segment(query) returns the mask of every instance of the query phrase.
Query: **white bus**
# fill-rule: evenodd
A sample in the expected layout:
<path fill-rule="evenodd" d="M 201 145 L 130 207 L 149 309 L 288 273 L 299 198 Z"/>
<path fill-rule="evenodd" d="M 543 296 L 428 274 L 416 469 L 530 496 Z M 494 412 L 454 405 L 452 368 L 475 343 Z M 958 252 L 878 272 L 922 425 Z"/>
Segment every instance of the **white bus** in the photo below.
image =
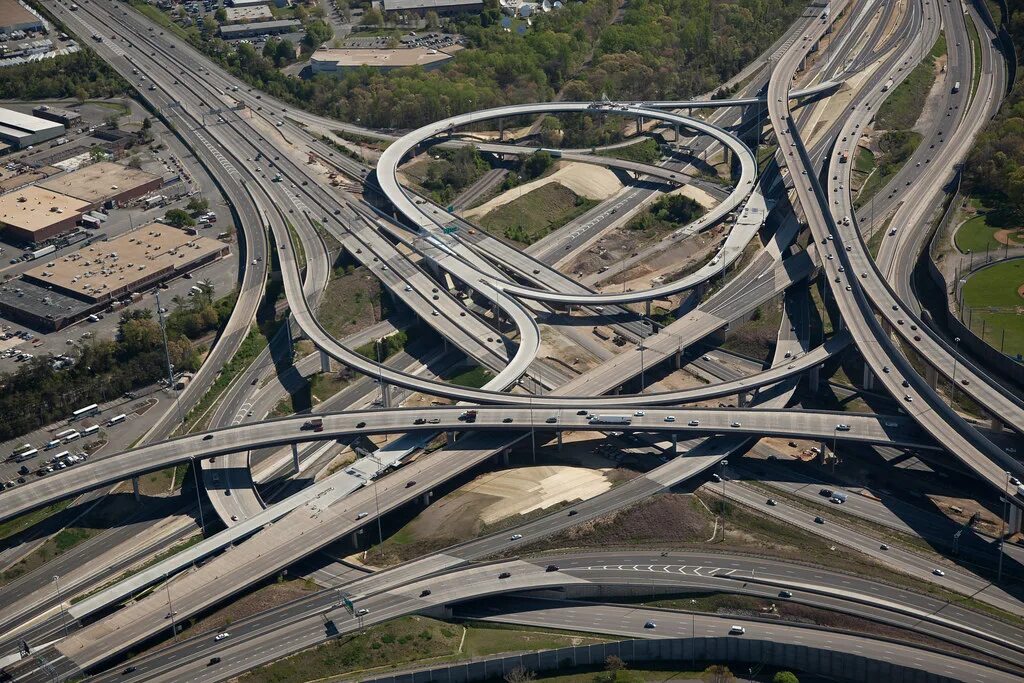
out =
<path fill-rule="evenodd" d="M 99 429 L 99 425 L 94 425 L 81 430 L 81 436 L 84 438 L 98 433 Z"/>
<path fill-rule="evenodd" d="M 119 414 L 109 419 L 107 423 L 108 426 L 112 426 L 120 423 L 126 420 L 126 414 Z"/>
<path fill-rule="evenodd" d="M 67 429 L 61 431 L 54 434 L 54 439 L 59 441 L 63 439 L 71 434 L 77 431 L 73 429 Z"/>
<path fill-rule="evenodd" d="M 19 456 L 20 454 L 33 448 L 30 444 L 26 443 L 16 448 L 11 452 L 10 459 L 13 459 Z"/>
<path fill-rule="evenodd" d="M 50 459 L 52 463 L 56 463 L 71 455 L 70 451 L 63 451 Z"/>
<path fill-rule="evenodd" d="M 38 450 L 34 448 L 29 449 L 29 450 L 21 452 L 14 457 L 15 462 L 22 462 L 31 458 L 38 454 Z"/>
<path fill-rule="evenodd" d="M 77 431 L 73 430 L 62 439 L 65 444 L 70 442 L 81 437 L 81 434 Z"/>
<path fill-rule="evenodd" d="M 71 420 L 74 421 L 87 417 L 99 414 L 101 412 L 97 404 L 92 404 L 76 410 L 72 414 Z"/>

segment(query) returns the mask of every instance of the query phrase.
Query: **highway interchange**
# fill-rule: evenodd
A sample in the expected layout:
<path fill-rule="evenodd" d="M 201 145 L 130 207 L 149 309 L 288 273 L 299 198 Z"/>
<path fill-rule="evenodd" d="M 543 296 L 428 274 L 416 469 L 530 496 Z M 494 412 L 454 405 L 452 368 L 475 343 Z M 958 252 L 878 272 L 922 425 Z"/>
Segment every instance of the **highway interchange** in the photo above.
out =
<path fill-rule="evenodd" d="M 942 140 L 937 148 L 921 146 L 874 210 L 896 215 L 875 262 L 858 233 L 844 140 L 856 141 L 889 90 L 881 86 L 890 78 L 898 83 L 933 45 L 941 25 L 949 50 L 948 79 L 969 82 L 972 74 L 965 20 L 985 34 L 973 8 L 963 14 L 957 3 L 909 2 L 898 30 L 884 38 L 881 28 L 895 14 L 878 3 L 832 2 L 827 12 L 812 8 L 762 61 L 760 76 L 749 85 L 764 92 L 735 102 L 716 100 L 723 113 L 766 108 L 779 145 L 776 175 L 759 177 L 754 152 L 715 115 L 707 120 L 666 112 L 662 108 L 694 108 L 709 102 L 534 104 L 465 114 L 405 134 L 389 145 L 375 172 L 336 154 L 308 130 L 326 123 L 254 91 L 124 5 L 88 2 L 72 13 L 66 3 L 48 1 L 47 9 L 79 35 L 116 32 L 95 50 L 131 81 L 133 68 L 146 74 L 156 91 L 139 90 L 204 162 L 233 206 L 244 236 L 241 295 L 230 320 L 195 381 L 176 400 L 194 406 L 249 331 L 275 244 L 292 322 L 320 353 L 393 388 L 479 405 L 476 422 L 459 419 L 466 407 L 360 410 L 371 402 L 372 385 L 347 397 L 343 412 L 324 412 L 324 432 L 300 429 L 308 417 L 249 421 L 250 379 L 271 374 L 270 351 L 231 387 L 212 424 L 223 428 L 167 441 L 178 416 L 172 409 L 149 432 L 149 445 L 96 460 L 3 494 L 2 520 L 62 498 L 186 460 L 202 463 L 205 488 L 226 527 L 180 556 L 94 594 L 71 608 L 69 617 L 83 622 L 59 640 L 64 613 L 32 596 L 4 615 L 5 642 L 23 631 L 48 646 L 10 671 L 16 681 L 102 670 L 122 652 L 166 630 L 171 590 L 176 593 L 173 610 L 183 620 L 229 598 L 344 536 L 356 533 L 380 515 L 424 496 L 446 481 L 535 433 L 610 428 L 590 423 L 588 413 L 623 412 L 631 424 L 614 429 L 693 439 L 683 453 L 634 482 L 580 505 L 574 518 L 556 514 L 527 525 L 530 539 L 593 519 L 687 481 L 762 435 L 945 449 L 997 493 L 1007 487 L 1007 472 L 1020 476 L 1024 468 L 952 408 L 934 388 L 940 374 L 1018 436 L 1024 428 L 1024 403 L 919 320 L 908 272 L 927 237 L 926 202 L 899 202 L 913 193 L 933 201 L 1006 90 L 1002 57 L 984 40 L 982 79 L 969 103 L 970 87 L 947 95 Z M 695 233 L 734 214 L 722 254 L 692 275 L 651 290 L 599 294 L 545 262 L 479 232 L 442 231 L 454 217 L 397 184 L 397 169 L 410 150 L 469 122 L 553 111 L 587 111 L 659 119 L 720 142 L 738 159 L 735 187 L 698 225 L 687 227 Z M 505 533 L 358 579 L 345 587 L 372 608 L 370 622 L 423 611 L 473 598 L 552 585 L 650 584 L 667 573 L 687 587 L 710 582 L 719 588 L 745 572 L 792 582 L 800 599 L 848 611 L 877 610 L 878 619 L 921 629 L 920 619 L 943 606 L 922 596 L 865 581 L 855 610 L 820 571 L 740 558 L 609 557 L 599 561 L 575 556 L 510 561 L 511 582 L 497 580 L 498 569 L 473 563 L 498 552 L 514 552 Z M 363 339 L 335 340 L 318 321 L 315 311 L 330 269 L 324 233 L 364 265 L 408 308 L 462 353 L 495 375 L 481 390 L 448 384 L 417 371 L 416 364 L 371 362 L 353 350 Z M 780 344 L 770 367 L 689 390 L 648 393 L 643 373 L 662 363 L 679 365 L 687 351 L 778 295 L 791 296 L 818 268 L 840 314 L 843 331 L 812 349 L 801 325 L 780 326 Z M 233 638 L 219 644 L 206 637 L 140 659 L 131 675 L 118 680 L 220 680 L 324 640 L 324 618 L 344 632 L 355 627 L 329 590 L 233 626 Z M 380 468 L 357 474 L 337 473 L 269 506 L 255 495 L 249 453 L 255 449 L 345 439 L 358 432 L 406 434 L 377 455 L 389 466 L 399 462 L 425 441 L 422 433 L 468 432 L 429 456 L 373 481 Z M 862 415 L 786 408 L 797 382 L 851 346 L 864 358 L 866 388 L 881 387 L 905 415 Z M 553 306 L 577 311 L 588 324 L 612 324 L 640 340 L 600 366 L 577 376 L 541 357 L 539 318 Z M 926 632 L 997 657 L 1011 671 L 1023 661 L 1016 628 L 969 610 L 948 607 Z M 357 179 L 372 177 L 404 222 L 386 218 L 355 196 L 329 187 L 303 163 L 307 148 Z M 643 305 L 732 273 L 725 285 L 667 327 L 644 330 L 643 318 L 621 304 Z M 839 16 L 844 20 L 831 56 L 817 65 L 824 100 L 803 106 L 804 120 L 790 110 L 796 74 Z M 806 120 L 821 113 L 837 81 L 864 72 L 845 114 L 824 133 L 804 141 Z M 107 616 L 102 611 L 176 573 L 166 592 L 156 591 Z M 1014 596 L 994 588 L 980 598 L 1009 612 L 1024 611 Z M 755 236 L 765 226 L 766 196 L 780 200 L 772 224 L 778 229 L 764 246 Z M 738 408 L 679 408 L 680 404 L 736 395 Z M 447 273 L 471 292 L 478 306 L 470 307 L 442 283 Z M 650 169 L 649 177 L 682 182 L 686 166 Z M 903 352 L 914 347 L 931 369 L 921 376 Z M 806 250 L 792 250 L 797 231 L 805 225 L 813 237 Z M 949 576 L 948 589 L 966 592 L 973 576 Z M 975 680 L 1003 680 L 997 670 L 957 674 Z M 749 243 L 759 247 L 751 260 L 730 270 Z M 892 559 L 927 581 L 928 571 L 908 560 Z M 590 631 L 584 618 L 547 619 Z M 670 572 L 665 567 L 715 567 L 715 572 Z M 727 628 L 721 620 L 707 620 L 708 633 Z M 586 239 L 566 241 L 563 251 L 577 251 Z M 660 573 L 623 568 L 664 564 Z M 581 333 L 572 324 L 560 328 L 569 340 Z M 214 673 L 207 668 L 214 654 L 223 660 Z M 1011 490 L 1014 505 L 1024 505 L 1021 494 Z M 432 586 L 431 600 L 422 600 L 423 587 Z"/>

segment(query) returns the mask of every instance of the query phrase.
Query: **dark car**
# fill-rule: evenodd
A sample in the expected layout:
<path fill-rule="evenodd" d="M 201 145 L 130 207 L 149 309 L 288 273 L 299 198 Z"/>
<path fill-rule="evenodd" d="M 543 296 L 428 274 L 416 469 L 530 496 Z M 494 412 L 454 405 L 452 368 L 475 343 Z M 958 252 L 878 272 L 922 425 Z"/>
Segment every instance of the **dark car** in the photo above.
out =
<path fill-rule="evenodd" d="M 209 661 L 209 665 L 214 665 L 219 663 L 222 661 L 220 657 L 212 657 Z"/>
<path fill-rule="evenodd" d="M 134 666 L 128 666 L 122 671 L 122 675 L 125 675 L 136 671 L 136 667 Z"/>
<path fill-rule="evenodd" d="M 547 418 L 546 418 L 545 422 L 551 424 L 556 423 L 557 421 L 557 417 L 552 416 Z"/>
<path fill-rule="evenodd" d="M 420 597 L 425 597 L 431 595 L 432 591 L 429 589 L 423 589 L 420 594 Z"/>
<path fill-rule="evenodd" d="M 414 425 L 421 425 L 426 423 L 426 421 L 424 418 L 420 417 L 421 418 L 416 418 L 414 421 Z"/>
<path fill-rule="evenodd" d="M 819 496 L 820 495 L 824 497 L 829 498 L 833 495 L 833 491 L 830 489 L 826 488 L 822 488 L 819 492 Z"/>
<path fill-rule="evenodd" d="M 568 516 L 574 516 L 578 514 L 578 511 L 574 509 L 570 510 L 569 509 Z"/>
<path fill-rule="evenodd" d="M 555 572 L 559 570 L 559 566 L 552 564 L 547 566 L 545 571 L 548 572 Z"/>
<path fill-rule="evenodd" d="M 208 434 L 203 437 L 204 442 L 205 441 L 212 440 L 213 436 L 212 434 Z"/>
<path fill-rule="evenodd" d="M 504 423 L 511 423 L 513 422 L 513 418 L 509 417 L 505 417 L 502 421 Z"/>
<path fill-rule="evenodd" d="M 363 421 L 361 421 L 355 426 L 358 428 L 364 428 L 366 425 L 367 424 Z"/>
<path fill-rule="evenodd" d="M 413 486 L 417 483 L 416 482 L 415 480 L 411 480 L 407 482 L 406 481 L 405 487 L 408 488 Z"/>
<path fill-rule="evenodd" d="M 498 577 L 500 579 L 505 579 L 510 577 L 511 576 L 510 572 L 501 572 Z"/>
<path fill-rule="evenodd" d="M 816 516 L 814 520 L 816 524 L 825 524 L 825 520 L 820 516 Z"/>

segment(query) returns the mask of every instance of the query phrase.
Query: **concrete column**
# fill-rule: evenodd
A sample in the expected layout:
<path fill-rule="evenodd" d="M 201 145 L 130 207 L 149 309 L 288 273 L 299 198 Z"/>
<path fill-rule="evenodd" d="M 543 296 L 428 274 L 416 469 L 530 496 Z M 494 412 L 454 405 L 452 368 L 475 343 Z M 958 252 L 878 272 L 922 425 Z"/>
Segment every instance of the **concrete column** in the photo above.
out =
<path fill-rule="evenodd" d="M 421 497 L 421 503 L 425 506 L 429 505 L 433 495 L 433 491 L 426 491 Z"/>
<path fill-rule="evenodd" d="M 381 384 L 382 392 L 382 407 L 387 408 L 391 407 L 391 385 L 385 382 Z"/>
<path fill-rule="evenodd" d="M 503 466 L 510 466 L 510 449 L 507 448 L 500 452 L 500 461 Z"/>
<path fill-rule="evenodd" d="M 648 318 L 651 314 L 651 302 L 652 301 L 649 300 L 645 301 L 645 313 Z"/>
<path fill-rule="evenodd" d="M 288 353 L 290 358 L 294 358 L 294 345 L 293 341 L 290 321 L 290 317 L 286 317 L 284 322 L 285 326 L 285 332 L 287 341 L 288 349 Z"/>
<path fill-rule="evenodd" d="M 746 392 L 740 392 L 737 396 L 737 403 L 738 407 L 748 407 L 750 402 L 750 393 Z"/>
<path fill-rule="evenodd" d="M 638 135 L 640 135 L 642 131 L 643 123 L 643 118 L 642 116 L 638 116 L 636 120 L 636 126 L 637 124 L 636 133 Z"/>
<path fill-rule="evenodd" d="M 826 461 L 826 456 L 828 452 L 828 447 L 827 442 L 823 441 L 819 443 L 820 453 L 818 457 L 819 464 L 825 465 Z"/>
<path fill-rule="evenodd" d="M 678 434 L 673 432 L 671 435 L 671 444 L 672 442 L 671 450 L 671 454 L 673 457 L 678 455 Z"/>
<path fill-rule="evenodd" d="M 1020 532 L 1022 527 L 1022 518 L 1024 518 L 1024 514 L 1022 514 L 1022 509 L 1014 505 L 1010 505 L 1009 510 L 1007 530 L 1010 535 L 1012 535 Z"/>
<path fill-rule="evenodd" d="M 682 361 L 683 347 L 679 347 L 676 351 L 674 355 L 674 366 L 676 370 L 681 369 Z"/>
<path fill-rule="evenodd" d="M 675 124 L 674 129 L 674 141 L 677 147 L 678 147 L 681 140 L 680 128 L 680 124 Z"/>
<path fill-rule="evenodd" d="M 503 117 L 498 119 L 499 131 L 499 142 L 504 142 L 504 121 Z"/>
<path fill-rule="evenodd" d="M 329 373 L 331 370 L 331 359 L 329 355 L 325 352 L 321 350 L 320 353 L 320 360 L 321 372 L 325 373 Z"/>
<path fill-rule="evenodd" d="M 451 447 L 455 445 L 456 439 L 456 435 L 454 431 L 447 431 L 446 434 L 446 447 Z"/>
<path fill-rule="evenodd" d="M 133 477 L 132 479 L 133 493 L 135 500 L 139 501 L 141 498 L 139 486 L 139 477 Z"/>
<path fill-rule="evenodd" d="M 864 389 L 869 391 L 874 389 L 874 376 L 869 365 L 865 364 L 863 368 L 862 385 Z"/>
<path fill-rule="evenodd" d="M 557 440 L 557 450 L 561 451 L 562 447 L 562 432 L 558 431 L 556 436 Z"/>
<path fill-rule="evenodd" d="M 297 443 L 293 442 L 291 445 L 292 457 L 294 471 L 297 475 L 300 470 L 299 455 L 299 451 Z"/>
<path fill-rule="evenodd" d="M 1002 431 L 1004 427 L 1003 422 L 996 416 L 990 413 L 989 417 L 990 429 L 997 431 Z"/>
<path fill-rule="evenodd" d="M 937 371 L 934 367 L 930 365 L 926 365 L 925 370 L 924 377 L 927 383 L 931 388 L 935 389 L 937 385 L 938 377 Z"/>
<path fill-rule="evenodd" d="M 817 391 L 820 384 L 820 365 L 815 365 L 809 369 L 809 377 L 808 381 L 812 391 Z"/>

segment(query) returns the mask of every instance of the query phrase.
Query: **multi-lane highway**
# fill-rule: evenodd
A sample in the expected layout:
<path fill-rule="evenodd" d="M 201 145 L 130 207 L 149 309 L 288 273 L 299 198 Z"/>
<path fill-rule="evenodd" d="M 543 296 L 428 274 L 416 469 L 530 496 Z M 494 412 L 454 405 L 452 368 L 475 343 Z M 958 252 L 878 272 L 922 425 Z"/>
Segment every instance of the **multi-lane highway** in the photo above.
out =
<path fill-rule="evenodd" d="M 961 159 L 1003 93 L 1005 72 L 991 45 L 982 45 L 981 82 L 939 99 L 948 110 L 878 204 L 882 213 L 897 212 L 876 267 L 859 236 L 848 165 L 839 163 L 839 153 L 850 152 L 882 101 L 928 51 L 944 25 L 949 56 L 947 79 L 972 80 L 965 22 L 977 19 L 949 3 L 918 0 L 900 6 L 843 0 L 809 11 L 760 63 L 767 91 L 745 98 L 648 103 L 586 102 L 522 105 L 459 115 L 392 139 L 376 170 L 381 189 L 406 224 L 398 225 L 350 194 L 329 189 L 303 161 L 307 151 L 329 160 L 335 154 L 308 130 L 325 127 L 377 134 L 290 109 L 223 72 L 192 47 L 164 34 L 128 7 L 84 2 L 75 12 L 59 1 L 50 8 L 79 36 L 115 30 L 121 39 L 97 44 L 95 49 L 128 79 L 135 68 L 147 74 L 156 89 L 141 93 L 215 174 L 243 226 L 246 268 L 235 314 L 197 379 L 181 398 L 186 407 L 195 404 L 247 332 L 265 283 L 269 233 L 276 248 L 292 322 L 322 353 L 388 385 L 484 406 L 468 422 L 464 406 L 322 413 L 323 431 L 301 429 L 308 416 L 239 424 L 250 417 L 248 382 L 267 372 L 266 356 L 237 382 L 214 413 L 214 424 L 236 426 L 151 445 L 90 462 L 3 493 L 1 520 L 69 495 L 190 459 L 215 466 L 204 478 L 230 528 L 75 605 L 70 617 L 89 618 L 203 557 L 207 564 L 169 580 L 166 596 L 161 590 L 80 629 L 57 644 L 48 663 L 66 673 L 91 667 L 167 628 L 170 595 L 181 618 L 204 611 L 293 562 L 431 490 L 531 433 L 587 430 L 664 433 L 675 439 L 712 436 L 653 472 L 578 507 L 579 517 L 552 516 L 523 527 L 526 533 L 547 534 L 655 494 L 708 468 L 752 439 L 771 435 L 946 450 L 998 491 L 1021 466 L 956 413 L 902 352 L 908 346 L 1011 429 L 1024 431 L 1024 402 L 919 322 L 907 286 L 909 268 L 925 239 L 928 205 L 937 203 L 952 164 Z M 446 234 L 443 228 L 466 223 L 399 186 L 397 168 L 411 150 L 481 120 L 553 112 L 589 112 L 656 119 L 701 135 L 736 158 L 736 185 L 709 213 L 653 250 L 666 247 L 725 219 L 731 231 L 712 261 L 677 281 L 648 290 L 601 294 L 481 231 Z M 315 312 L 330 271 L 324 234 L 332 236 L 416 315 L 494 377 L 482 390 L 456 386 L 418 372 L 406 359 L 381 365 L 353 351 L 365 337 L 338 341 L 321 326 Z M 543 563 L 512 562 L 505 580 L 490 565 L 462 568 L 466 562 L 509 549 L 509 538 L 490 537 L 363 580 L 351 587 L 378 620 L 472 598 L 547 585 L 651 583 L 634 562 L 560 559 L 561 571 L 544 572 Z M 770 368 L 691 389 L 609 396 L 660 363 L 681 363 L 686 350 L 780 294 L 806 307 L 805 283 L 820 267 L 844 330 L 812 348 L 801 315 L 784 314 Z M 338 473 L 267 508 L 248 494 L 227 507 L 223 499 L 240 486 L 251 493 L 248 450 L 380 433 L 408 433 L 393 458 L 415 451 L 423 436 L 439 432 L 462 435 L 447 447 L 384 478 Z M 215 646 L 225 665 L 211 673 L 203 660 L 214 646 L 194 641 L 173 649 L 183 664 L 164 654 L 146 658 L 136 672 L 149 680 L 220 679 L 323 639 L 323 614 L 339 619 L 331 595 L 319 595 L 284 609 L 285 619 L 256 618 L 243 640 Z M 781 408 L 793 399 L 797 381 L 852 345 L 871 368 L 863 383 L 885 389 L 902 409 L 897 417 Z M 971 611 L 924 605 L 920 596 L 900 594 L 887 601 L 870 585 L 857 602 L 881 622 L 906 618 L 908 627 L 927 631 L 1015 663 L 1021 658 L 1002 630 Z M 558 327 L 566 339 L 579 339 L 578 325 L 611 324 L 631 332 L 640 341 L 581 375 L 541 357 L 542 320 L 554 305 L 571 308 Z M 717 118 L 708 120 L 660 110 L 709 107 L 759 107 L 766 103 L 780 149 L 758 184 L 755 154 Z M 623 307 L 705 287 L 712 279 L 725 281 L 700 305 L 647 337 L 639 318 Z M 567 159 L 612 166 L 672 183 L 693 182 L 682 168 L 640 165 L 566 150 Z M 659 561 L 660 573 L 718 585 L 745 570 L 711 558 L 722 574 L 675 572 Z M 849 97 L 823 126 L 828 101 L 808 107 L 799 119 L 790 109 L 798 97 Z M 734 395 L 739 407 L 720 410 L 664 407 Z M 830 594 L 819 583 L 808 602 L 841 610 L 851 596 Z M 448 287 L 448 273 L 491 309 L 482 315 Z M 994 589 L 979 597 L 1010 611 L 1020 611 L 1015 598 Z M 951 575 L 947 588 L 967 592 L 978 589 L 972 577 Z M 773 206 L 780 207 L 774 234 L 755 244 Z M 526 376 L 547 392 L 538 397 L 511 390 Z M 338 157 L 331 162 L 360 179 L 369 174 L 360 164 Z M 33 595 L 14 608 L 13 625 L 40 603 Z M 798 89 L 793 82 L 808 63 L 818 78 Z M 151 429 L 153 439 L 169 434 L 172 412 Z M 51 613 L 41 614 L 38 635 L 55 635 Z M 495 144 L 494 153 L 526 153 L 535 148 Z M 26 664 L 24 680 L 45 679 L 46 671 Z M 804 251 L 792 245 L 805 226 L 812 238 Z M 727 273 L 753 244 L 753 256 L 730 278 Z M 963 665 L 963 674 L 980 680 L 991 673 Z M 911 192 L 927 201 L 897 204 Z M 829 51 L 814 50 L 828 33 Z"/>

